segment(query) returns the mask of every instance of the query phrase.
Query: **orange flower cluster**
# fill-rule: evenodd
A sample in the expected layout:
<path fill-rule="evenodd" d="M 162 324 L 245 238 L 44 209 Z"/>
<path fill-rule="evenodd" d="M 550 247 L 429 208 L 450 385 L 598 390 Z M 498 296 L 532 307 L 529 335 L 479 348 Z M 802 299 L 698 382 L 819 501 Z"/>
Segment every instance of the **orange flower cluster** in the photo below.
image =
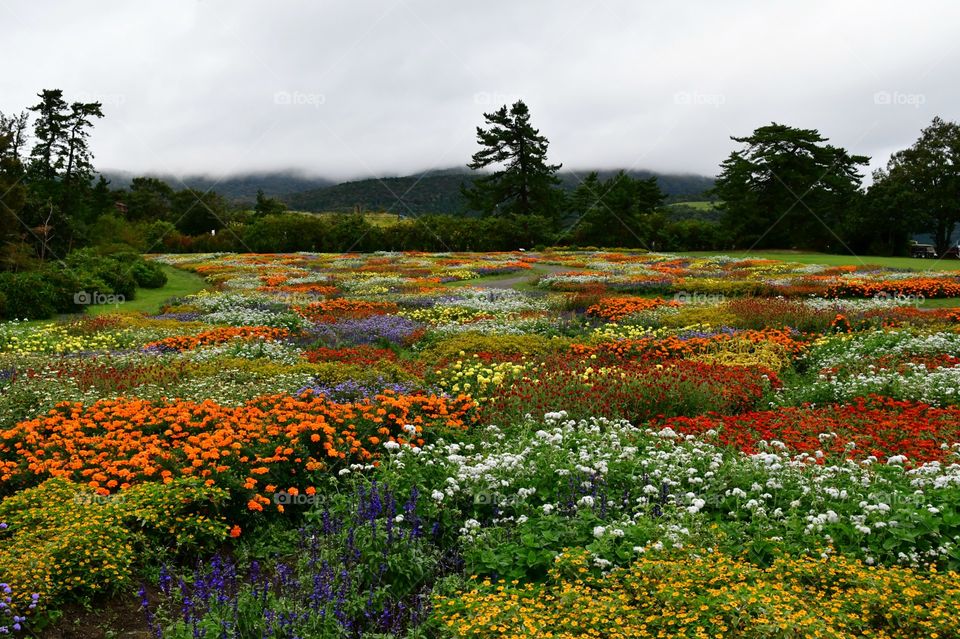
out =
<path fill-rule="evenodd" d="M 912 279 L 877 281 L 854 281 L 838 283 L 829 287 L 825 293 L 826 297 L 872 297 L 880 295 L 908 295 L 932 298 L 960 297 L 960 281 L 956 278 L 940 278 L 920 277 Z"/>
<path fill-rule="evenodd" d="M 306 306 L 294 306 L 293 310 L 306 319 L 317 322 L 332 323 L 344 319 L 360 319 L 373 315 L 395 313 L 398 309 L 397 304 L 386 302 L 375 302 L 337 298 L 310 303 Z"/>
<path fill-rule="evenodd" d="M 307 485 L 312 475 L 351 462 L 376 463 L 386 441 L 422 446 L 427 433 L 463 430 L 473 423 L 475 403 L 469 396 L 400 395 L 387 391 L 373 398 L 341 405 L 308 393 L 298 397 L 283 395 L 263 396 L 238 407 L 221 406 L 211 401 L 195 402 L 177 400 L 151 401 L 136 399 L 101 400 L 87 407 L 80 403 L 62 403 L 45 416 L 20 423 L 0 433 L 0 492 L 41 482 L 48 477 L 63 477 L 86 485 L 104 495 L 147 481 L 169 482 L 178 477 L 196 477 L 229 490 L 252 510 L 260 510 L 271 501 L 265 496 L 294 479 L 301 485 Z"/>
<path fill-rule="evenodd" d="M 661 306 L 676 307 L 680 305 L 677 301 L 666 301 L 661 298 L 625 297 L 606 297 L 585 310 L 588 315 L 600 317 L 609 321 L 617 321 L 632 314 L 652 309 Z"/>
<path fill-rule="evenodd" d="M 851 332 L 851 326 L 849 320 L 842 314 L 837 314 L 835 318 L 830 325 L 830 330 L 835 333 L 847 333 Z"/>
<path fill-rule="evenodd" d="M 278 287 L 290 278 L 286 275 L 265 275 L 260 278 L 264 285 L 261 289 Z"/>
<path fill-rule="evenodd" d="M 819 274 L 825 276 L 834 276 L 852 273 L 857 271 L 857 265 L 840 265 L 825 269 Z"/>
<path fill-rule="evenodd" d="M 148 343 L 144 348 L 156 348 L 181 351 L 191 350 L 200 346 L 220 344 L 235 339 L 262 339 L 273 341 L 285 338 L 291 335 L 289 329 L 260 326 L 245 326 L 243 327 L 221 327 L 202 332 L 196 335 L 175 336 Z"/>
<path fill-rule="evenodd" d="M 523 269 L 528 270 L 532 268 L 531 260 L 522 258 L 516 261 L 508 262 L 499 267 L 499 268 L 503 270 L 510 269 Z"/>
<path fill-rule="evenodd" d="M 301 283 L 299 284 L 265 286 L 258 289 L 264 291 L 324 295 L 322 296 L 329 297 L 338 294 L 339 290 L 336 286 L 313 283 Z"/>

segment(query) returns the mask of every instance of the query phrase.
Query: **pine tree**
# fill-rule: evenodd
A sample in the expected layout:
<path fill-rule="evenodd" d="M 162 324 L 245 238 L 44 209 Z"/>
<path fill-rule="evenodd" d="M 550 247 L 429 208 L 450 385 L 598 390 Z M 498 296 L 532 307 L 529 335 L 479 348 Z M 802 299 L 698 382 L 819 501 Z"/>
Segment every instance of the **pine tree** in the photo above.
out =
<path fill-rule="evenodd" d="M 477 139 L 482 149 L 473 155 L 469 168 L 479 170 L 495 165 L 500 166 L 499 170 L 475 179 L 472 187 L 462 189 L 471 208 L 488 215 L 526 215 L 537 214 L 552 217 L 559 211 L 562 193 L 557 187 L 560 182 L 556 175 L 561 165 L 552 165 L 547 162 L 548 140 L 531 125 L 529 108 L 521 101 L 516 101 L 508 111 L 506 104 L 495 112 L 483 114 L 488 128 L 477 127 Z"/>
<path fill-rule="evenodd" d="M 740 245 L 758 248 L 803 248 L 826 250 L 841 248 L 839 236 L 847 215 L 858 202 L 862 177 L 858 167 L 868 163 L 869 157 L 850 155 L 845 149 L 826 144 L 826 139 L 817 130 L 797 128 L 774 123 L 757 129 L 750 136 L 731 138 L 746 147 L 732 153 L 723 163 L 714 191 L 724 203 L 725 222 Z"/>
<path fill-rule="evenodd" d="M 64 143 L 69 119 L 68 105 L 64 99 L 62 90 L 43 90 L 38 96 L 41 102 L 28 109 L 36 114 L 34 126 L 34 135 L 36 143 L 31 152 L 31 167 L 36 178 L 51 181 L 55 179 L 63 167 L 66 148 Z"/>

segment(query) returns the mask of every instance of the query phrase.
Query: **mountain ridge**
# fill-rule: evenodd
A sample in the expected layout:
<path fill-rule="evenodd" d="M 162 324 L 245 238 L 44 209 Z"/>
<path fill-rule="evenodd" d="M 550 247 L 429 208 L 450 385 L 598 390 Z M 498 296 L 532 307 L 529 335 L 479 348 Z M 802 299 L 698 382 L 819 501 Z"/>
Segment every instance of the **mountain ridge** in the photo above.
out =
<path fill-rule="evenodd" d="M 364 210 L 416 215 L 430 213 L 468 214 L 466 203 L 460 191 L 461 184 L 469 184 L 477 174 L 461 167 L 448 167 L 402 176 L 386 176 L 339 181 L 321 176 L 312 176 L 296 171 L 274 171 L 248 172 L 225 176 L 148 173 L 143 176 L 162 179 L 176 189 L 189 188 L 204 191 L 213 190 L 238 205 L 252 204 L 259 189 L 268 196 L 282 199 L 291 209 L 312 212 Z M 669 202 L 702 197 L 703 192 L 712 187 L 714 178 L 695 174 L 663 173 L 646 170 L 629 170 L 628 174 L 635 178 L 656 177 Z M 572 191 L 591 170 L 567 170 L 558 173 L 563 190 Z M 114 188 L 128 188 L 136 174 L 128 171 L 107 170 L 102 172 Z M 603 180 L 613 175 L 620 169 L 595 169 Z"/>

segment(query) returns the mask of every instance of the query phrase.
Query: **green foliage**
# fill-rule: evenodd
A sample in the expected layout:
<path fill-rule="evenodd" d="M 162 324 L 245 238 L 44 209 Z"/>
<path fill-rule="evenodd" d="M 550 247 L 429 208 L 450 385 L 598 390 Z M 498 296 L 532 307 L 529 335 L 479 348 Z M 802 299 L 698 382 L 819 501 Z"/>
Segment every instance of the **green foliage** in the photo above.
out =
<path fill-rule="evenodd" d="M 714 193 L 722 199 L 726 223 L 739 244 L 753 248 L 798 247 L 821 250 L 840 247 L 837 236 L 848 211 L 856 202 L 862 177 L 857 168 L 867 163 L 870 158 L 848 154 L 846 150 L 826 144 L 826 140 L 817 130 L 797 128 L 774 123 L 757 129 L 749 136 L 731 138 L 746 147 L 733 153 L 723 162 Z"/>
<path fill-rule="evenodd" d="M 624 246 L 648 246 L 655 241 L 653 230 L 658 225 L 662 225 L 662 221 L 652 219 L 654 212 L 663 205 L 664 195 L 658 186 L 656 178 L 634 179 L 622 170 L 607 180 L 601 182 L 597 172 L 590 172 L 570 198 L 570 212 L 572 217 L 566 234 L 576 243 L 582 245 L 607 245 L 612 234 L 616 233 L 622 241 L 618 243 Z"/>
<path fill-rule="evenodd" d="M 281 198 L 291 209 L 297 211 L 328 212 L 353 212 L 358 206 L 365 212 L 384 212 L 409 219 L 426 215 L 448 214 L 460 217 L 468 211 L 469 207 L 461 187 L 471 188 L 476 176 L 458 169 L 399 177 L 380 177 L 306 189 L 293 189 Z M 714 184 L 712 178 L 693 175 L 655 174 L 647 171 L 631 170 L 627 175 L 640 179 L 655 177 L 661 189 L 673 197 L 696 197 Z M 233 195 L 238 179 L 227 179 L 215 184 L 196 179 L 183 178 L 193 188 L 213 188 L 227 195 Z M 579 172 L 560 171 L 557 175 L 561 181 L 560 188 L 571 194 L 581 182 L 582 176 Z M 277 179 L 276 174 L 263 178 L 259 183 L 265 189 Z M 603 170 L 598 172 L 603 180 L 613 173 Z M 402 202 L 396 197 L 403 193 Z"/>
<path fill-rule="evenodd" d="M 81 249 L 70 253 L 66 260 L 66 267 L 72 272 L 87 280 L 88 283 L 104 283 L 105 287 L 96 286 L 95 291 L 104 294 L 120 295 L 127 299 L 133 299 L 135 294 L 136 281 L 132 273 L 133 265 L 142 258 L 133 254 L 122 255 L 118 254 L 109 256 L 101 255 L 90 249 Z"/>
<path fill-rule="evenodd" d="M 891 157 L 886 170 L 877 172 L 874 186 L 870 189 L 875 224 L 882 229 L 890 228 L 902 237 L 906 231 L 926 231 L 932 233 L 939 255 L 946 251 L 960 217 L 958 198 L 960 191 L 960 124 L 936 117 L 912 146 L 896 153 Z"/>
<path fill-rule="evenodd" d="M 43 273 L 39 272 L 27 272 L 25 273 L 0 273 L 0 293 L 6 298 L 6 306 L 5 317 L 19 319 L 41 319 L 51 317 L 57 310 L 59 302 L 56 289 L 52 286 Z"/>
<path fill-rule="evenodd" d="M 158 263 L 139 260 L 132 265 L 131 273 L 135 280 L 137 285 L 143 288 L 162 288 L 167 282 L 168 278 L 162 267 Z"/>
<path fill-rule="evenodd" d="M 256 196 L 255 213 L 261 216 L 282 213 L 287 209 L 286 205 L 278 199 L 267 197 L 264 193 L 262 189 L 258 189 Z"/>
<path fill-rule="evenodd" d="M 13 589 L 15 599 L 26 600 L 33 593 L 39 593 L 43 606 L 53 606 L 106 591 L 117 592 L 130 585 L 131 573 L 139 557 L 163 549 L 170 556 L 190 554 L 207 549 L 226 537 L 227 527 L 215 514 L 228 493 L 222 489 L 205 486 L 197 480 L 175 480 L 168 484 L 152 483 L 139 485 L 112 496 L 100 496 L 64 479 L 55 478 L 6 498 L 0 503 L 0 520 L 8 525 L 0 533 L 0 573 Z"/>
<path fill-rule="evenodd" d="M 134 300 L 137 285 L 147 288 L 163 286 L 166 282 L 166 274 L 158 264 L 145 262 L 138 254 L 126 252 L 103 256 L 92 249 L 81 249 L 72 252 L 63 263 L 41 265 L 37 270 L 13 273 L 0 271 L 0 290 L 7 302 L 0 316 L 12 319 L 44 319 L 60 313 L 77 312 L 99 295 L 123 296 L 124 300 Z"/>
<path fill-rule="evenodd" d="M 522 101 L 518 101 L 509 108 L 505 105 L 495 112 L 483 114 L 489 129 L 477 127 L 477 139 L 482 149 L 474 154 L 469 167 L 474 170 L 486 169 L 492 166 L 503 167 L 493 173 L 476 178 L 472 187 L 464 189 L 464 195 L 472 208 L 486 214 L 544 215 L 551 217 L 557 213 L 563 198 L 562 191 L 556 188 L 560 182 L 556 175 L 561 165 L 551 165 L 547 163 L 548 140 L 531 125 L 529 109 Z"/>

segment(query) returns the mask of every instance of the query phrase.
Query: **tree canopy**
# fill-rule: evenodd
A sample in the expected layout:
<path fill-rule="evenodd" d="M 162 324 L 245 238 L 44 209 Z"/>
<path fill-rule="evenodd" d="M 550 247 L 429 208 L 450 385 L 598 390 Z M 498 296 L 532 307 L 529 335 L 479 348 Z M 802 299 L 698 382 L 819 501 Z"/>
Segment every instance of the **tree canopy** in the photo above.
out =
<path fill-rule="evenodd" d="M 463 189 L 470 207 L 485 214 L 502 214 L 525 215 L 538 214 L 550 216 L 557 213 L 563 193 L 557 187 L 560 182 L 556 175 L 561 166 L 549 164 L 547 160 L 548 139 L 530 124 L 530 110 L 524 102 L 518 100 L 509 108 L 505 105 L 496 111 L 483 114 L 488 128 L 477 127 L 477 140 L 482 148 L 473 155 L 468 167 L 474 170 L 480 170 L 495 166 L 501 167 L 492 173 L 475 179 L 472 187 Z"/>
<path fill-rule="evenodd" d="M 804 248 L 822 250 L 842 250 L 841 227 L 844 215 L 856 203 L 862 178 L 858 168 L 868 163 L 869 157 L 848 154 L 845 149 L 826 144 L 826 139 L 816 129 L 804 129 L 773 123 L 756 129 L 750 136 L 731 138 L 745 147 L 732 153 L 722 164 L 714 191 L 723 202 L 726 223 L 740 244 L 753 248 Z"/>
<path fill-rule="evenodd" d="M 952 236 L 960 219 L 960 125 L 937 117 L 922 131 L 918 140 L 908 148 L 893 154 L 885 171 L 877 172 L 873 189 L 887 196 L 877 202 L 877 209 L 884 218 L 892 217 L 905 221 L 906 227 L 915 232 L 927 231 L 933 236 L 938 252 L 942 253 L 950 246 Z"/>
<path fill-rule="evenodd" d="M 590 172 L 570 197 L 569 208 L 573 218 L 566 233 L 580 245 L 598 245 L 609 244 L 611 237 L 618 237 L 617 246 L 649 247 L 656 241 L 653 237 L 654 215 L 663 205 L 665 197 L 658 185 L 655 177 L 644 179 L 632 178 L 622 170 L 606 180 L 600 180 L 597 172 Z"/>

